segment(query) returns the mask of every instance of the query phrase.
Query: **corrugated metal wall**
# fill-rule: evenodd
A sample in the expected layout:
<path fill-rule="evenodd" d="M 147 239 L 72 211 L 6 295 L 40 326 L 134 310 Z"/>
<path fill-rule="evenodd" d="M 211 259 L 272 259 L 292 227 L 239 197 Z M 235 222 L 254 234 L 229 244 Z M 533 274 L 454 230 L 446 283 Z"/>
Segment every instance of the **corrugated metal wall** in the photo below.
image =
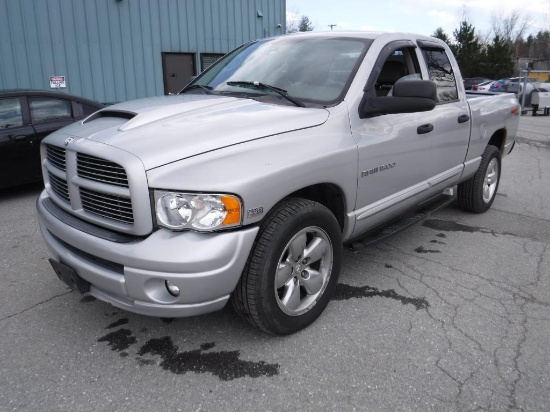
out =
<path fill-rule="evenodd" d="M 285 25 L 286 0 L 0 0 L 0 89 L 26 88 L 50 89 L 49 76 L 66 75 L 67 88 L 62 91 L 104 102 L 114 102 L 163 94 L 162 52 L 196 53 L 196 67 L 200 68 L 199 53 L 226 53 L 241 44 L 253 39 L 283 34 Z"/>

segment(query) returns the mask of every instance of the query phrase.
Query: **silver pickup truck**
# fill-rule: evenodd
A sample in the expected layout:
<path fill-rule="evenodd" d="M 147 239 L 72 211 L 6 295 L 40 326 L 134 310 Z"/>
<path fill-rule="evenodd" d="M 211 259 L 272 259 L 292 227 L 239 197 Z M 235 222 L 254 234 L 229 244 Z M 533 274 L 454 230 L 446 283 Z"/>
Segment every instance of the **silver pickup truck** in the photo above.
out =
<path fill-rule="evenodd" d="M 467 97 L 456 61 L 444 42 L 421 35 L 342 32 L 291 35 L 254 41 L 237 48 L 192 81 L 178 95 L 136 100 L 104 108 L 82 121 L 55 132 L 42 141 L 41 152 L 45 189 L 37 201 L 41 232 L 54 258 L 49 260 L 58 276 L 73 288 L 124 309 L 140 314 L 163 317 L 192 316 L 218 310 L 230 300 L 238 313 L 256 327 L 273 334 L 290 334 L 311 324 L 325 308 L 337 284 L 344 243 L 371 234 L 404 213 L 447 195 L 456 187 L 456 200 L 463 209 L 478 213 L 490 208 L 498 187 L 503 157 L 513 150 L 520 106 L 512 94 Z"/>

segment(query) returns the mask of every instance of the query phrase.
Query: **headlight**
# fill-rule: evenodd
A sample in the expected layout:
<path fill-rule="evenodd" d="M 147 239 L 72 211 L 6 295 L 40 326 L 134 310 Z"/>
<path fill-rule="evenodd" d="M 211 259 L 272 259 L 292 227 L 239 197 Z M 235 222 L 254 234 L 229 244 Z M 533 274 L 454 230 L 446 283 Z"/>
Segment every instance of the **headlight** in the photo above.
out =
<path fill-rule="evenodd" d="M 180 230 L 191 229 L 203 231 L 209 231 L 233 227 L 237 226 L 241 224 L 241 203 L 240 199 L 233 195 L 211 194 L 197 194 L 173 192 L 154 190 L 154 197 L 157 221 L 159 225 L 174 230 Z"/>

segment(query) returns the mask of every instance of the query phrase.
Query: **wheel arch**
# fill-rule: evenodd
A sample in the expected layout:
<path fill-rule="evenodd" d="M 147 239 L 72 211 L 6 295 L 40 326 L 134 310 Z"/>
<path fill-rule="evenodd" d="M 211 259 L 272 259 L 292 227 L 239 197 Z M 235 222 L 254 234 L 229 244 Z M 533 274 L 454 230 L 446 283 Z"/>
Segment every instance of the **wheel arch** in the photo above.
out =
<path fill-rule="evenodd" d="M 336 218 L 341 229 L 343 231 L 345 226 L 346 206 L 344 194 L 341 188 L 334 184 L 330 183 L 319 183 L 298 190 L 288 195 L 287 198 L 294 197 L 315 201 L 328 208 Z"/>
<path fill-rule="evenodd" d="M 504 148 L 507 138 L 507 130 L 503 128 L 495 131 L 489 140 L 488 145 L 491 145 L 497 147 L 502 154 L 504 152 Z"/>

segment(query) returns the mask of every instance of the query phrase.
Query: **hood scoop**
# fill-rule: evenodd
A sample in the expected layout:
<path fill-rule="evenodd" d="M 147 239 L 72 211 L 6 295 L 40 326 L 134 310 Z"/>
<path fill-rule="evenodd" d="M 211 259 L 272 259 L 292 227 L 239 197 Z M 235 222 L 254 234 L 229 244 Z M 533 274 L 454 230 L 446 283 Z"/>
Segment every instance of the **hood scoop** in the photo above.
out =
<path fill-rule="evenodd" d="M 82 124 L 88 123 L 94 120 L 101 118 L 114 118 L 130 120 L 137 116 L 137 113 L 129 111 L 104 109 L 97 112 L 93 114 L 84 120 Z"/>

